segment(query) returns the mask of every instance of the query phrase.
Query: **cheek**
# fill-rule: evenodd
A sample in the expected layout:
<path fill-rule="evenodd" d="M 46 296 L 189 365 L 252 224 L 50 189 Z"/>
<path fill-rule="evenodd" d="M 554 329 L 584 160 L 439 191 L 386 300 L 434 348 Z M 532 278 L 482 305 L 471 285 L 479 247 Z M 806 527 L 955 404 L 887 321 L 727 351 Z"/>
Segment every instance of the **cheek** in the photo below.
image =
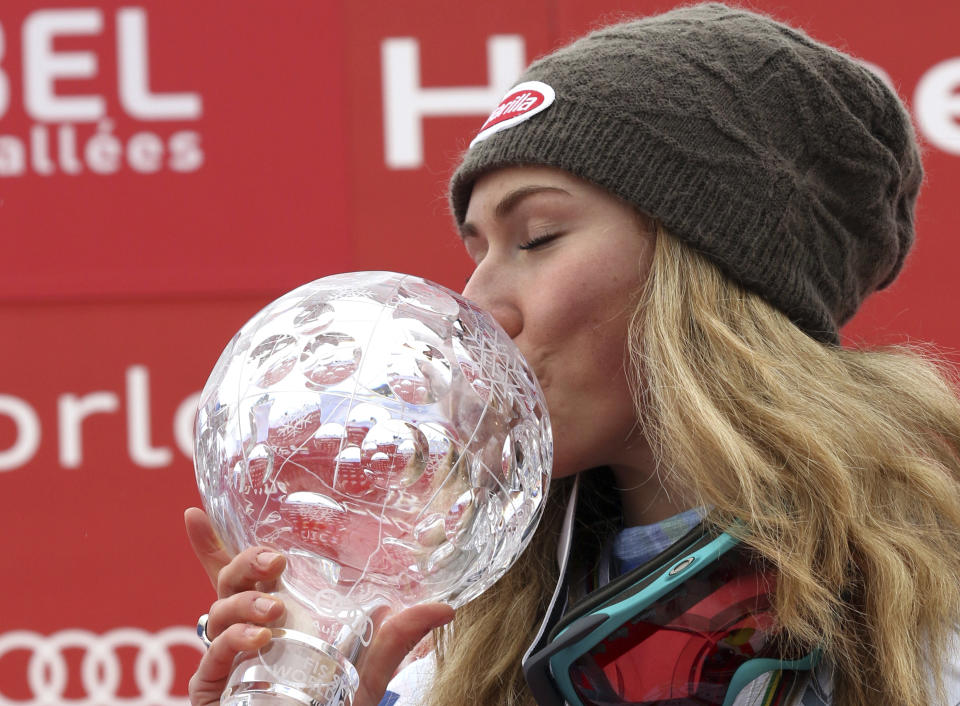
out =
<path fill-rule="evenodd" d="M 541 361 L 544 386 L 552 418 L 555 422 L 556 442 L 559 454 L 570 454 L 569 461 L 575 464 L 597 465 L 613 446 L 621 445 L 635 424 L 636 416 L 628 383 L 628 356 L 627 343 L 629 322 L 633 312 L 630 298 L 622 295 L 623 290 L 612 292 L 608 289 L 581 288 L 577 296 L 563 301 L 564 306 L 557 309 L 557 322 L 547 357 Z M 584 420 L 591 420 L 585 427 Z"/>
<path fill-rule="evenodd" d="M 525 313 L 524 339 L 532 364 L 546 367 L 545 373 L 554 383 L 562 374 L 565 387 L 593 386 L 603 379 L 608 385 L 611 378 L 622 381 L 629 325 L 634 309 L 633 293 L 637 291 L 639 279 L 635 274 L 631 280 L 613 273 L 608 277 L 598 277 L 596 273 L 604 270 L 596 269 L 587 276 L 582 266 L 554 272 L 551 280 L 540 284 L 535 290 L 539 293 Z"/>
<path fill-rule="evenodd" d="M 633 290 L 632 283 L 614 289 L 581 287 L 576 298 L 570 301 L 566 313 L 569 321 L 575 324 L 570 332 L 576 339 L 580 355 L 593 361 L 595 365 L 604 367 L 603 373 L 610 375 L 622 369 L 627 351 L 628 331 L 634 308 L 630 294 Z"/>
<path fill-rule="evenodd" d="M 627 334 L 630 312 L 620 304 L 620 311 L 601 310 L 584 303 L 584 298 L 567 301 L 568 306 L 557 309 L 556 325 L 540 332 L 545 336 L 534 348 L 531 361 L 544 388 L 550 410 L 561 425 L 572 424 L 601 415 L 603 425 L 617 425 L 620 416 L 631 416 L 627 378 Z"/>

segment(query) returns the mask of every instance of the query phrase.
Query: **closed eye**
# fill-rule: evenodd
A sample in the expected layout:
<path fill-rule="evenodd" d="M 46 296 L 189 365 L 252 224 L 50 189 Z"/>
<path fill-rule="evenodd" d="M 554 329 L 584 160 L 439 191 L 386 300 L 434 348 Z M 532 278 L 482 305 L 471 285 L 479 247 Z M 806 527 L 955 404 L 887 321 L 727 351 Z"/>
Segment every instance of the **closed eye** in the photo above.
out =
<path fill-rule="evenodd" d="M 534 237 L 518 245 L 518 248 L 522 250 L 531 250 L 544 245 L 559 237 L 560 233 L 550 233 Z"/>

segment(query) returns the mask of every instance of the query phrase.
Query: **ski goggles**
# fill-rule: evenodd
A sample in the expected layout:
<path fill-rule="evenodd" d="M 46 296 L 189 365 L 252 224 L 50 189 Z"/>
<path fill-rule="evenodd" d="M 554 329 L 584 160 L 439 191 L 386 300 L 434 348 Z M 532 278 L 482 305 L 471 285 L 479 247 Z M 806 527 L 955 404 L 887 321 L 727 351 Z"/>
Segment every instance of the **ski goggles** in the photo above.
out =
<path fill-rule="evenodd" d="M 816 652 L 797 659 L 784 659 L 772 607 L 775 573 L 730 534 L 711 532 L 704 523 L 650 563 L 634 569 L 586 597 L 553 628 L 544 647 L 533 653 L 524 663 L 525 677 L 540 706 L 687 705 L 731 706 L 743 687 L 764 674 L 777 670 L 806 671 L 814 665 Z"/>

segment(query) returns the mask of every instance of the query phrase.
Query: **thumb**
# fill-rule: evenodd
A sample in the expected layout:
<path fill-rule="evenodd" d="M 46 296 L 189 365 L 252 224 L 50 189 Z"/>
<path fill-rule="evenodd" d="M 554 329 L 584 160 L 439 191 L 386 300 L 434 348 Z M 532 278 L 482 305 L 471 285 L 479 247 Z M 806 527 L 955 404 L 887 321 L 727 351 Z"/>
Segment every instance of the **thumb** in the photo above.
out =
<path fill-rule="evenodd" d="M 221 569 L 229 563 L 230 557 L 223 544 L 217 535 L 206 513 L 199 508 L 191 507 L 184 512 L 184 519 L 187 535 L 193 550 L 216 590 L 217 584 L 217 577 Z"/>
<path fill-rule="evenodd" d="M 445 604 L 433 603 L 414 606 L 386 620 L 377 631 L 369 648 L 364 656 L 360 670 L 360 684 L 352 706 L 375 706 L 380 703 L 390 680 L 402 661 L 431 630 L 447 623 L 454 618 L 454 609 Z"/>

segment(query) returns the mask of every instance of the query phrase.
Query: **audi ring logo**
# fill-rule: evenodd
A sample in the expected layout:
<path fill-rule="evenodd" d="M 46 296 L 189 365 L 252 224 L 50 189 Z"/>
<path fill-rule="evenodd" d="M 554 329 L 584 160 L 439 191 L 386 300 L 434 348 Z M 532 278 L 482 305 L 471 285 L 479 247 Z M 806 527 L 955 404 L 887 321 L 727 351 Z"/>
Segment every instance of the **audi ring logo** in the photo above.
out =
<path fill-rule="evenodd" d="M 18 651 L 29 653 L 25 675 L 20 684 L 9 684 L 6 678 L 0 679 L 0 706 L 184 706 L 190 702 L 185 693 L 173 694 L 176 684 L 186 685 L 184 670 L 192 671 L 197 662 L 188 663 L 186 656 L 193 656 L 183 648 L 203 653 L 203 646 L 197 639 L 195 628 L 172 627 L 153 633 L 134 628 L 120 628 L 101 634 L 79 629 L 70 629 L 47 635 L 26 631 L 14 631 L 0 634 L 0 675 L 4 658 Z M 138 694 L 134 696 L 117 695 L 122 685 L 136 684 Z M 68 660 L 68 653 L 81 653 L 78 676 L 74 660 Z M 77 694 L 77 683 L 83 686 L 83 695 Z M 31 696 L 23 698 L 25 684 Z M 135 656 L 129 659 L 125 656 L 132 652 Z M 172 648 L 178 648 L 176 659 Z M 186 691 L 182 685 L 177 691 Z"/>

